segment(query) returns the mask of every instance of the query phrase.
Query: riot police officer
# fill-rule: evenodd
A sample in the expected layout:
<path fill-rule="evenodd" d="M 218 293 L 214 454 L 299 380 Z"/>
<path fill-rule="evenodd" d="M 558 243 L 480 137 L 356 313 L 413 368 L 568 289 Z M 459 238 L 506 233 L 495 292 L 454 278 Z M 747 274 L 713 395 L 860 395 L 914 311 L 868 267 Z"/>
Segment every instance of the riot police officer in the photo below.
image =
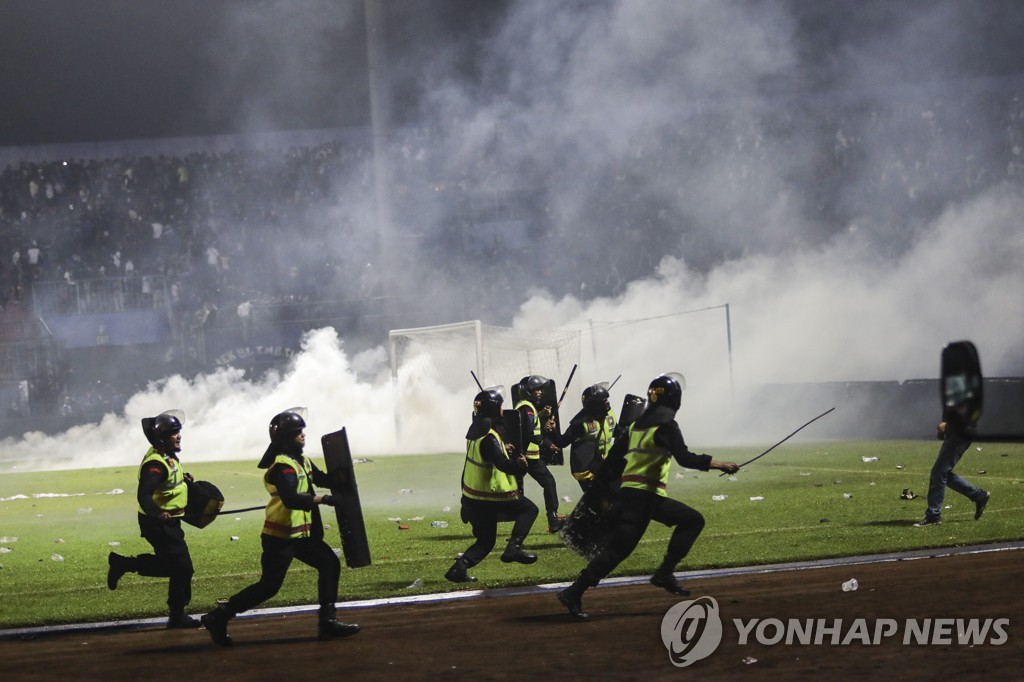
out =
<path fill-rule="evenodd" d="M 503 399 L 501 387 L 492 387 L 479 392 L 474 399 L 473 420 L 466 434 L 467 453 L 462 474 L 461 515 L 463 522 L 471 525 L 475 541 L 453 564 L 444 576 L 451 582 L 474 582 L 476 578 L 469 576 L 466 571 L 479 563 L 490 553 L 496 543 L 498 522 L 513 521 L 510 539 L 500 559 L 505 563 L 533 564 L 537 559 L 537 555 L 523 551 L 523 544 L 539 512 L 537 506 L 523 495 L 517 478 L 527 466 L 526 458 L 520 453 L 511 460 L 502 432 L 502 409 Z"/>
<path fill-rule="evenodd" d="M 202 623 L 215 643 L 221 646 L 232 646 L 232 641 L 227 632 L 227 622 L 236 615 L 252 608 L 276 595 L 282 585 L 292 560 L 297 559 L 318 571 L 318 637 L 322 640 L 353 635 L 361 629 L 358 625 L 339 622 L 335 617 L 341 568 L 339 558 L 324 540 L 324 530 L 318 505 L 334 506 L 334 498 L 330 495 L 318 495 L 312 485 L 329 486 L 328 476 L 303 454 L 305 442 L 303 407 L 279 413 L 271 420 L 269 430 L 271 442 L 257 467 L 265 470 L 264 485 L 270 495 L 262 535 L 261 577 L 258 581 L 233 596 L 202 618 Z"/>
<path fill-rule="evenodd" d="M 610 396 L 607 382 L 601 382 L 585 388 L 581 395 L 582 409 L 572 418 L 563 434 L 554 433 L 550 438 L 559 447 L 570 447 L 570 469 L 573 476 L 579 483 L 583 492 L 589 491 L 596 472 L 607 456 L 616 435 L 616 417 L 610 405 Z"/>
<path fill-rule="evenodd" d="M 525 432 L 525 455 L 527 463 L 526 473 L 542 487 L 549 533 L 554 533 L 561 529 L 565 519 L 558 514 L 559 503 L 556 482 L 541 454 L 542 447 L 549 447 L 553 444 L 546 437 L 556 429 L 551 405 L 540 405 L 547 379 L 538 375 L 531 375 L 522 378 L 519 384 L 519 399 L 515 407 L 520 413 Z M 524 476 L 520 475 L 520 486 Z"/>
<path fill-rule="evenodd" d="M 652 520 L 674 528 L 663 561 L 649 581 L 675 595 L 686 596 L 690 593 L 675 580 L 674 572 L 677 564 L 685 557 L 704 528 L 704 518 L 697 510 L 667 496 L 668 473 L 672 459 L 684 467 L 705 471 L 712 469 L 734 474 L 740 468 L 734 462 L 720 462 L 707 455 L 692 453 L 687 446 L 675 418 L 685 385 L 683 376 L 675 372 L 659 375 L 649 384 L 647 407 L 641 416 L 616 440 L 595 480 L 595 486 L 610 486 L 618 479 L 620 487 L 610 539 L 605 547 L 592 559 L 573 584 L 557 594 L 558 598 L 576 620 L 589 620 L 582 606 L 582 596 L 586 589 L 596 585 L 632 553 Z"/>
<path fill-rule="evenodd" d="M 168 628 L 196 628 L 201 624 L 198 620 L 186 615 L 185 610 L 191 599 L 191 584 L 194 568 L 181 523 L 188 500 L 188 483 L 192 481 L 191 475 L 184 472 L 178 456 L 181 449 L 182 411 L 170 410 L 151 418 L 142 418 L 142 429 L 151 446 L 145 455 L 139 469 L 137 493 L 140 534 L 153 548 L 153 553 L 129 557 L 112 552 L 108 556 L 107 586 L 114 591 L 125 573 L 136 573 L 143 576 L 168 578 Z"/>

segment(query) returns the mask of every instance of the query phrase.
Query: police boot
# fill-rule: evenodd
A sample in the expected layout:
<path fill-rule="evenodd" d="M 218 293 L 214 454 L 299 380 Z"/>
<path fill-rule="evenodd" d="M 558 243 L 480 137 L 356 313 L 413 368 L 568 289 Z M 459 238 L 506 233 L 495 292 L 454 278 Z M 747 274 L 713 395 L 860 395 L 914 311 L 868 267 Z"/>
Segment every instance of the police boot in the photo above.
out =
<path fill-rule="evenodd" d="M 108 564 L 107 585 L 110 590 L 116 590 L 120 579 L 127 572 L 129 572 L 128 567 L 129 558 L 110 551 L 108 555 Z"/>
<path fill-rule="evenodd" d="M 360 626 L 357 624 L 349 624 L 340 622 L 333 618 L 325 620 L 320 620 L 318 626 L 318 640 L 326 640 L 345 637 L 353 635 L 360 631 Z"/>
<path fill-rule="evenodd" d="M 557 594 L 558 600 L 566 607 L 573 618 L 580 621 L 587 621 L 591 618 L 583 609 L 582 600 L 582 596 L 586 589 L 597 583 L 588 575 L 584 569 L 574 583 Z"/>
<path fill-rule="evenodd" d="M 565 524 L 566 517 L 560 515 L 555 512 L 548 512 L 548 531 L 553 534 L 559 532 Z"/>
<path fill-rule="evenodd" d="M 514 537 L 509 540 L 505 550 L 499 558 L 504 563 L 512 563 L 531 564 L 537 562 L 537 555 L 532 553 L 525 552 L 522 548 L 523 539 Z"/>
<path fill-rule="evenodd" d="M 202 627 L 201 621 L 186 614 L 183 607 L 176 607 L 171 609 L 167 624 L 167 629 L 192 629 Z"/>
<path fill-rule="evenodd" d="M 213 642 L 218 645 L 224 647 L 231 647 L 233 642 L 227 631 L 227 622 L 235 615 L 231 613 L 225 605 L 218 605 L 214 610 L 202 616 L 201 623 L 208 632 Z"/>
<path fill-rule="evenodd" d="M 448 580 L 455 583 L 475 582 L 477 579 L 467 574 L 468 566 L 464 559 L 460 557 L 455 561 L 451 567 L 446 573 L 444 577 Z"/>
<path fill-rule="evenodd" d="M 672 594 L 683 596 L 688 596 L 692 593 L 678 583 L 672 571 L 664 568 L 659 568 L 650 579 L 651 584 L 664 589 Z"/>

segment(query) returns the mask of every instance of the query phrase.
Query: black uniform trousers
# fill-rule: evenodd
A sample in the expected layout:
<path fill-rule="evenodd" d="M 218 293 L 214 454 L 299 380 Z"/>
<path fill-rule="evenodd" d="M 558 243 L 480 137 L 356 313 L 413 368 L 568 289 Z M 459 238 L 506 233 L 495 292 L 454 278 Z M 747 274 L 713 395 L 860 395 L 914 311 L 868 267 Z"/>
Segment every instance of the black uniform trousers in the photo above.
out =
<path fill-rule="evenodd" d="M 191 602 L 191 581 L 195 571 L 180 520 L 174 519 L 166 523 L 140 513 L 138 519 L 141 536 L 153 547 L 154 553 L 127 557 L 129 570 L 148 577 L 169 577 L 167 605 L 173 611 L 182 609 Z"/>
<path fill-rule="evenodd" d="M 557 513 L 559 505 L 556 483 L 554 476 L 550 472 L 546 463 L 541 459 L 531 459 L 527 459 L 528 466 L 526 473 L 538 483 L 542 487 L 546 513 L 550 516 Z M 523 490 L 523 477 L 520 477 L 520 489 Z"/>
<path fill-rule="evenodd" d="M 705 520 L 699 512 L 677 500 L 633 488 L 623 487 L 620 491 L 616 509 L 610 512 L 617 515 L 608 543 L 588 565 L 584 572 L 594 581 L 602 580 L 633 552 L 652 520 L 674 528 L 661 568 L 663 570 L 674 571 L 677 564 L 685 557 L 704 528 Z"/>
<path fill-rule="evenodd" d="M 246 611 L 275 596 L 280 589 L 293 559 L 297 559 L 318 571 L 318 599 L 321 620 L 332 619 L 335 614 L 341 568 L 339 559 L 332 549 L 320 538 L 311 537 L 292 539 L 279 538 L 263 534 L 261 538 L 262 544 L 261 566 L 262 572 L 259 580 L 230 598 L 225 606 L 232 615 Z"/>
<path fill-rule="evenodd" d="M 511 537 L 521 542 L 528 535 L 539 512 L 537 506 L 530 500 L 522 496 L 515 500 L 497 502 L 478 500 L 462 496 L 461 517 L 463 521 L 471 525 L 475 542 L 461 556 L 468 568 L 477 565 L 493 550 L 497 539 L 497 523 L 513 521 Z"/>

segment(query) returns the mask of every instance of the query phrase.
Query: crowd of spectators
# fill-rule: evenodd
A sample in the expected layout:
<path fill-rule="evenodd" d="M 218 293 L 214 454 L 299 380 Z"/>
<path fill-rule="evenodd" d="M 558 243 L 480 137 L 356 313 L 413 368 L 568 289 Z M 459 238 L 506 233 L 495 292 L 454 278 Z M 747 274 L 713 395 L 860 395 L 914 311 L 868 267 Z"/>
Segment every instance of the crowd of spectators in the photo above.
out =
<path fill-rule="evenodd" d="M 519 283 L 542 282 L 559 294 L 614 295 L 636 277 L 652 272 L 662 256 L 675 252 L 698 264 L 736 255 L 737 244 L 718 240 L 713 232 L 687 225 L 695 216 L 680 211 L 688 197 L 666 197 L 664 187 L 649 188 L 649 177 L 686 168 L 728 168 L 722 178 L 737 197 L 760 174 L 778 173 L 772 165 L 792 144 L 816 150 L 788 182 L 804 188 L 809 218 L 838 230 L 876 209 L 879 224 L 897 236 L 953 199 L 992 185 L 1024 181 L 1024 87 L 973 83 L 972 106 L 962 105 L 963 92 L 921 93 L 891 99 L 887 106 L 825 97 L 781 107 L 696 106 L 676 131 L 647 131 L 631 141 L 635 162 L 606 177 L 591 210 L 595 220 L 617 225 L 624 244 L 642 240 L 652 248 L 609 259 L 610 243 L 588 248 L 588 225 L 550 225 L 552 198 L 544 187 L 490 185 L 489 180 L 504 173 L 502 158 L 485 158 L 454 176 L 433 174 L 444 154 L 421 129 L 402 133 L 393 156 L 393 202 L 398 244 L 423 255 L 419 267 L 448 291 L 468 274 L 487 272 L 476 292 L 488 305 L 507 298 Z M 257 309 L 305 302 L 348 301 L 351 315 L 360 316 L 360 303 L 380 293 L 380 273 L 373 263 L 376 244 L 368 243 L 367 213 L 338 209 L 338 194 L 373 196 L 373 173 L 369 145 L 333 142 L 316 145 L 117 158 L 23 161 L 0 171 L 0 312 L 32 309 L 32 287 L 75 286 L 105 280 L 131 281 L 132 304 L 166 309 L 177 331 L 231 325 L 248 334 Z M 66 412 L 83 403 L 109 403 L 123 398 L 124 387 L 98 388 L 90 377 L 74 398 L 56 386 L 56 409 Z M 981 137 L 968 134 L 980 124 L 990 133 Z M 429 200 L 433 216 L 423 221 L 422 208 Z M 568 253 L 576 259 L 571 268 L 562 267 Z"/>

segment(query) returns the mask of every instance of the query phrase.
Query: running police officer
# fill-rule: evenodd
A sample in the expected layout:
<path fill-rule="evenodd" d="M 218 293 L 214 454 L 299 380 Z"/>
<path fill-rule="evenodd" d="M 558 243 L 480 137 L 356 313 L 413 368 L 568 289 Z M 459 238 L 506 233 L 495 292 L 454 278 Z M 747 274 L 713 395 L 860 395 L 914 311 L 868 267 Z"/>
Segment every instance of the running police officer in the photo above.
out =
<path fill-rule="evenodd" d="M 537 559 L 535 554 L 525 552 L 522 546 L 538 515 L 538 507 L 523 495 L 517 478 L 527 467 L 526 458 L 520 453 L 511 460 L 502 432 L 502 409 L 503 399 L 501 387 L 492 387 L 479 392 L 474 399 L 473 420 L 466 434 L 467 452 L 462 477 L 461 515 L 463 522 L 471 525 L 475 541 L 454 563 L 444 576 L 451 582 L 473 582 L 477 579 L 468 575 L 466 570 L 478 564 L 492 551 L 497 539 L 497 523 L 511 520 L 514 525 L 507 545 L 500 558 L 505 563 L 533 564 Z"/>
<path fill-rule="evenodd" d="M 112 552 L 108 556 L 107 586 L 114 591 L 124 573 L 136 573 L 143 576 L 168 578 L 168 628 L 195 628 L 200 626 L 200 621 L 185 614 L 185 608 L 191 601 L 191 584 L 194 568 L 181 523 L 188 500 L 188 484 L 192 479 L 191 475 L 184 472 L 178 456 L 181 449 L 181 432 L 184 415 L 178 410 L 170 410 L 151 418 L 142 418 L 142 428 L 151 446 L 145 455 L 139 469 L 137 495 L 138 505 L 138 522 L 141 534 L 153 548 L 153 553 L 129 557 Z"/>
<path fill-rule="evenodd" d="M 559 447 L 570 447 L 570 467 L 572 475 L 579 483 L 583 492 L 589 490 L 596 473 L 607 456 L 616 435 L 616 417 L 610 406 L 610 397 L 607 382 L 602 382 L 588 387 L 581 393 L 582 409 L 570 421 L 564 434 L 552 433 L 551 440 Z"/>
<path fill-rule="evenodd" d="M 554 533 L 561 529 L 565 519 L 558 514 L 559 499 L 555 480 L 541 456 L 541 447 L 552 443 L 545 443 L 546 435 L 555 431 L 555 421 L 552 416 L 552 406 L 538 407 L 543 395 L 543 388 L 549 381 L 540 375 L 530 375 L 522 379 L 519 384 L 519 400 L 515 407 L 520 413 L 527 439 L 525 443 L 527 467 L 526 473 L 542 487 L 549 533 Z"/>
<path fill-rule="evenodd" d="M 292 560 L 297 559 L 318 571 L 318 638 L 323 640 L 351 635 L 359 631 L 359 625 L 338 622 L 335 617 L 340 573 L 340 560 L 324 539 L 324 530 L 318 505 L 334 506 L 332 495 L 318 495 L 312 485 L 329 486 L 328 476 L 303 455 L 306 423 L 302 415 L 304 408 L 297 408 L 277 414 L 270 422 L 270 444 L 258 466 L 265 470 L 264 485 L 270 495 L 262 536 L 261 575 L 259 581 L 242 590 L 202 618 L 202 623 L 216 644 L 227 647 L 233 643 L 227 631 L 227 622 L 236 615 L 252 608 L 276 595 L 282 585 Z"/>
<path fill-rule="evenodd" d="M 589 620 L 583 609 L 582 596 L 586 589 L 596 585 L 632 553 L 652 520 L 674 528 L 663 562 L 650 579 L 652 584 L 676 595 L 689 596 L 689 591 L 677 583 L 674 573 L 676 566 L 687 554 L 704 527 L 704 518 L 699 512 L 667 496 L 668 473 L 672 459 L 684 467 L 705 471 L 712 469 L 734 474 L 739 468 L 736 463 L 715 461 L 711 456 L 692 453 L 687 447 L 675 418 L 685 386 L 685 379 L 679 373 L 667 373 L 657 377 L 649 384 L 647 409 L 615 442 L 595 482 L 596 485 L 612 485 L 616 479 L 621 479 L 616 518 L 609 542 L 587 565 L 573 584 L 558 594 L 558 599 L 577 620 Z"/>

